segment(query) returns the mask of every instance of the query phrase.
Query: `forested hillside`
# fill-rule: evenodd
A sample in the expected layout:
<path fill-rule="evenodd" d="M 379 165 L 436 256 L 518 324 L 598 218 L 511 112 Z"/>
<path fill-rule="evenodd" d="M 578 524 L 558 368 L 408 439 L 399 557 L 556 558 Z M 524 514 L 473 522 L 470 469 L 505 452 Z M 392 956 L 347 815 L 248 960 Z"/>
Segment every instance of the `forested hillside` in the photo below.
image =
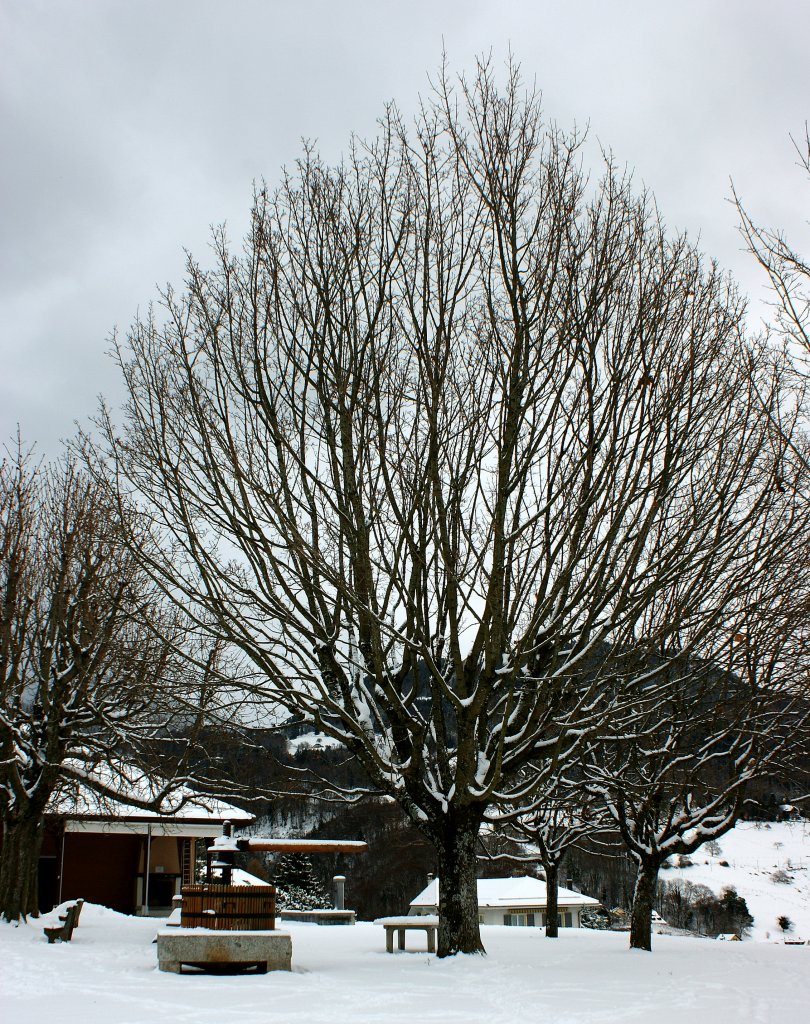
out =
<path fill-rule="evenodd" d="M 255 736 L 253 743 L 234 743 L 224 738 L 215 749 L 222 772 L 231 774 L 260 794 L 250 807 L 258 817 L 250 832 L 277 837 L 362 839 L 370 845 L 367 855 L 313 855 L 311 864 L 320 886 L 331 893 L 334 874 L 346 875 L 346 902 L 364 920 L 406 912 L 409 902 L 424 887 L 429 872 L 437 873 L 433 850 L 391 799 L 369 796 L 341 802 L 335 794 L 322 800 L 326 779 L 332 788 L 361 789 L 368 783 L 360 767 L 343 749 L 318 735 L 293 728 L 284 733 L 269 732 Z M 562 866 L 559 883 L 598 898 L 605 908 L 631 910 L 636 868 L 616 832 L 602 832 L 596 838 L 580 840 L 567 851 Z M 543 874 L 539 860 L 525 861 L 533 853 L 489 830 L 479 844 L 479 875 L 490 877 L 521 873 Z M 759 822 L 767 836 L 767 823 L 785 815 L 781 808 L 790 797 L 790 782 L 775 778 L 755 788 L 745 815 L 749 823 Z M 272 855 L 244 857 L 241 867 L 273 880 L 276 867 Z M 677 877 L 690 881 L 690 870 L 673 870 L 675 862 L 662 872 L 662 890 Z M 691 859 L 698 865 L 704 858 L 703 849 Z"/>

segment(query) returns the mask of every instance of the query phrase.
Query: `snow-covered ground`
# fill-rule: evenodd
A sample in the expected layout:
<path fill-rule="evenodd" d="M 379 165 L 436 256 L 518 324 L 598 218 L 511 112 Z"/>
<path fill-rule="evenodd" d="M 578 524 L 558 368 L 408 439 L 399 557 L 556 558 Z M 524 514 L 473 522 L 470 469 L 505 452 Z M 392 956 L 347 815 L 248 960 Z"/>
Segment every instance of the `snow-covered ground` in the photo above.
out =
<path fill-rule="evenodd" d="M 456 957 L 441 961 L 424 952 L 386 953 L 383 928 L 371 924 L 334 928 L 302 924 L 288 927 L 293 939 L 293 972 L 257 976 L 176 976 L 156 969 L 155 920 L 128 917 L 87 904 L 72 942 L 48 946 L 39 921 L 15 927 L 0 924 L 0 1019 L 5 1024 L 235 1024 L 274 1020 L 287 1024 L 385 1024 L 441 1021 L 447 1024 L 512 1024 L 519 1021 L 550 1020 L 567 1024 L 660 1024 L 805 1021 L 810 1000 L 810 947 L 751 942 L 723 943 L 706 939 L 657 936 L 652 954 L 628 951 L 626 934 L 565 929 L 558 940 L 547 940 L 537 928 L 483 927 L 488 957 Z M 418 949 L 420 936 L 408 936 L 408 943 Z"/>
<path fill-rule="evenodd" d="M 732 886 L 745 900 L 755 922 L 748 936 L 754 940 L 781 939 L 782 934 L 777 925 L 779 915 L 788 916 L 795 926 L 788 937 L 810 939 L 810 821 L 797 821 L 780 823 L 739 822 L 733 830 L 719 840 L 720 853 L 712 856 L 705 846 L 692 855 L 693 866 L 662 871 L 659 878 L 667 883 L 679 879 L 708 886 L 718 894 L 725 886 Z"/>

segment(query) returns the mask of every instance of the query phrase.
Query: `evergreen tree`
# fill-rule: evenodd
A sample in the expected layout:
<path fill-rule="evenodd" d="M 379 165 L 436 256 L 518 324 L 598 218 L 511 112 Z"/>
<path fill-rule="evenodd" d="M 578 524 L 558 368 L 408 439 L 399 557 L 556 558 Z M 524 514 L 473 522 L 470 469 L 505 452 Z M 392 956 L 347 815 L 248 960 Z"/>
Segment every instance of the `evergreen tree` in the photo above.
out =
<path fill-rule="evenodd" d="M 272 881 L 277 891 L 277 905 L 279 909 L 300 910 L 321 909 L 330 908 L 332 902 L 322 882 L 315 873 L 311 860 L 305 853 L 291 853 L 280 856 L 273 868 Z"/>

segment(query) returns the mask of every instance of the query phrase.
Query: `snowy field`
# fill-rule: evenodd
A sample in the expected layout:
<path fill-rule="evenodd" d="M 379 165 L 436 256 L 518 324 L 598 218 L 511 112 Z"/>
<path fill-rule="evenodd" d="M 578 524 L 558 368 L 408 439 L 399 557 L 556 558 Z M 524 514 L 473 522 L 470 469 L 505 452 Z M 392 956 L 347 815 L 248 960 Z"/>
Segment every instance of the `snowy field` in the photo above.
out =
<path fill-rule="evenodd" d="M 246 1024 L 275 1021 L 285 1024 L 418 1024 L 422 1021 L 467 1024 L 547 1020 L 562 1024 L 685 1024 L 806 1022 L 810 1003 L 810 947 L 759 942 L 725 943 L 706 939 L 656 936 L 654 953 L 629 952 L 626 934 L 565 930 L 558 941 L 546 940 L 538 929 L 483 927 L 488 957 L 457 957 L 442 961 L 424 952 L 385 953 L 383 928 L 368 923 L 339 929 L 297 924 L 289 928 L 293 941 L 293 972 L 253 976 L 176 976 L 156 970 L 155 920 L 128 917 L 88 904 L 71 943 L 48 945 L 39 922 L 19 926 L 0 925 L 0 1020 L 5 1024 L 163 1024 Z M 418 933 L 407 938 L 417 950 L 424 939 Z"/>

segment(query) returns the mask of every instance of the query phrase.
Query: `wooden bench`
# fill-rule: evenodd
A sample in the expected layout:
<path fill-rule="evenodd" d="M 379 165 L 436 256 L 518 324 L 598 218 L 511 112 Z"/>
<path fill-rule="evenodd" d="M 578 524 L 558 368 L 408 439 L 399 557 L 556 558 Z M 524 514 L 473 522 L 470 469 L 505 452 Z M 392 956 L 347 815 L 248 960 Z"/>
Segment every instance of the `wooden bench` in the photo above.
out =
<path fill-rule="evenodd" d="M 398 950 L 405 951 L 405 932 L 412 930 L 422 930 L 426 932 L 427 938 L 427 951 L 434 954 L 436 950 L 436 934 L 439 921 L 438 916 L 432 915 L 413 915 L 415 916 L 391 917 L 378 919 L 373 923 L 381 925 L 385 928 L 386 936 L 386 950 L 390 953 L 394 953 L 394 933 L 398 933 Z"/>
<path fill-rule="evenodd" d="M 61 941 L 70 941 L 74 930 L 78 925 L 84 900 L 78 900 L 77 902 L 68 906 L 64 915 L 59 915 L 59 920 L 63 923 L 58 926 L 46 927 L 43 929 L 48 938 L 49 945 L 54 943 L 57 939 Z"/>

